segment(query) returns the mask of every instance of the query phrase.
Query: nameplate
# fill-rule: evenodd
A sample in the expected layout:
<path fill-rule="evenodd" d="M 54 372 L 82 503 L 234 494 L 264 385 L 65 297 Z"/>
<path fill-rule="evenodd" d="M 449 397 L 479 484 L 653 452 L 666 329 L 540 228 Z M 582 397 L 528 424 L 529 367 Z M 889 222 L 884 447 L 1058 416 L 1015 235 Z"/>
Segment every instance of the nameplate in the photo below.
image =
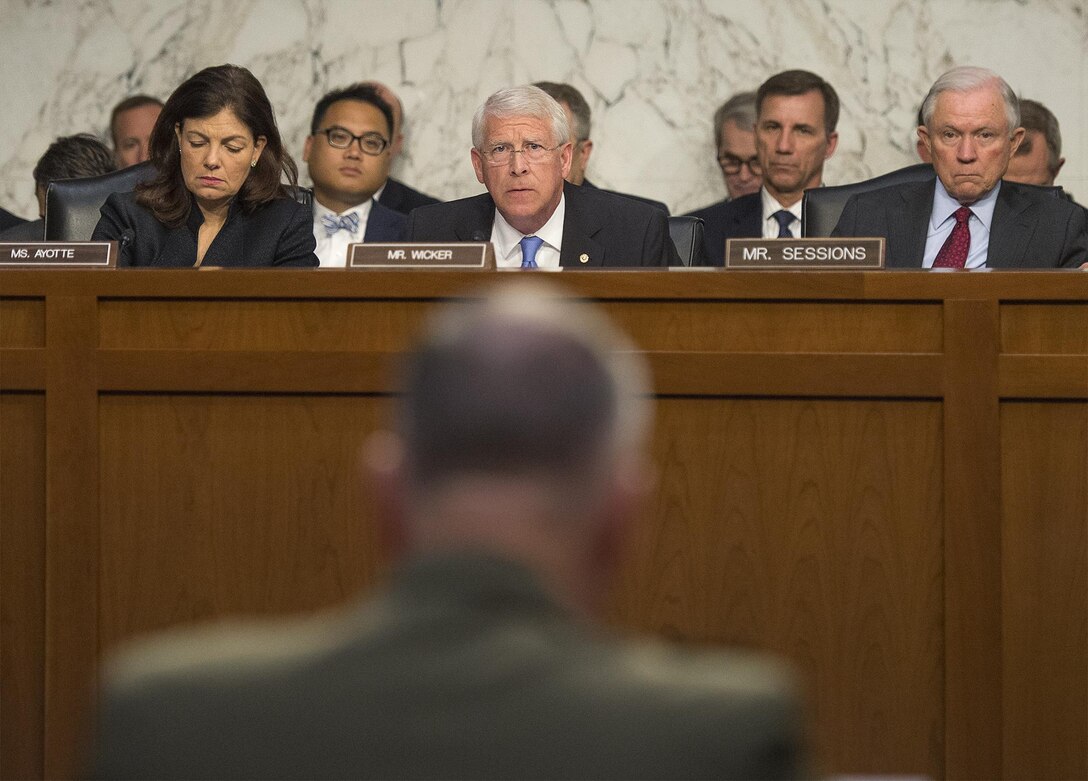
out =
<path fill-rule="evenodd" d="M 885 261 L 885 239 L 881 237 L 869 238 L 821 238 L 727 239 L 726 244 L 726 267 L 735 269 L 858 270 L 884 269 Z"/>
<path fill-rule="evenodd" d="M 23 268 L 115 268 L 117 261 L 117 241 L 103 241 L 101 242 L 0 242 L 0 268 L 18 267 Z"/>
<path fill-rule="evenodd" d="M 495 268 L 494 246 L 489 242 L 468 243 L 356 243 L 348 246 L 347 269 L 432 269 L 491 270 Z"/>

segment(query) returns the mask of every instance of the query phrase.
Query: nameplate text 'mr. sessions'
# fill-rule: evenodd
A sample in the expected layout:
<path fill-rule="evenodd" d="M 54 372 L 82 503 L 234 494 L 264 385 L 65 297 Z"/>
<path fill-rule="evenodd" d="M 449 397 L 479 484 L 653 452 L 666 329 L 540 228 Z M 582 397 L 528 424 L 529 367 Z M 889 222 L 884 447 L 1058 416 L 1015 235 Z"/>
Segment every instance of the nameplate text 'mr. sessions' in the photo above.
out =
<path fill-rule="evenodd" d="M 470 243 L 357 243 L 348 246 L 347 269 L 441 269 L 464 270 L 491 270 L 495 268 L 494 248 L 490 242 L 474 242 Z"/>
<path fill-rule="evenodd" d="M 115 268 L 117 260 L 117 241 L 101 241 L 99 242 L 0 242 L 0 268 Z"/>
<path fill-rule="evenodd" d="M 726 244 L 726 267 L 732 269 L 788 269 L 811 270 L 871 270 L 885 268 L 885 239 L 881 237 L 870 238 L 821 238 L 727 239 Z"/>

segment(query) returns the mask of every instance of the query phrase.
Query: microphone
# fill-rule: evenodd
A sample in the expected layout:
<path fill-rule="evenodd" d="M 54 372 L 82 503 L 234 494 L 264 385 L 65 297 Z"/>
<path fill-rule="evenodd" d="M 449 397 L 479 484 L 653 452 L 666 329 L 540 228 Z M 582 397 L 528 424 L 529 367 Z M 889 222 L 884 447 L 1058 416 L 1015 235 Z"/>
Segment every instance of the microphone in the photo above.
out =
<path fill-rule="evenodd" d="M 126 248 L 130 246 L 135 238 L 135 231 L 130 228 L 126 228 L 119 237 L 118 258 L 119 262 L 125 255 Z M 132 263 L 130 262 L 125 265 L 132 265 Z"/>
<path fill-rule="evenodd" d="M 473 232 L 471 239 L 474 242 L 484 242 L 489 241 L 489 237 L 481 230 L 477 229 L 477 230 Z"/>

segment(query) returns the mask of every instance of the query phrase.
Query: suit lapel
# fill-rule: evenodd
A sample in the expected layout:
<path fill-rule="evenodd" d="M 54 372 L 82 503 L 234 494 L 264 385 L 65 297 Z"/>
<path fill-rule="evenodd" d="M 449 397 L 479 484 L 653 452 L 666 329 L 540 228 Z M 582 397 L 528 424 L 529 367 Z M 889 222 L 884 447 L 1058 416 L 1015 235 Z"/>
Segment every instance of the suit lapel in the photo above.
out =
<path fill-rule="evenodd" d="M 472 242 L 489 241 L 494 223 L 495 209 L 494 201 L 488 193 L 484 193 L 467 201 L 464 219 L 460 220 L 453 226 L 457 241 Z"/>
<path fill-rule="evenodd" d="M 757 191 L 745 205 L 743 210 L 738 210 L 736 217 L 734 230 L 729 234 L 738 237 L 747 237 L 760 238 L 763 234 L 762 195 Z"/>
<path fill-rule="evenodd" d="M 1027 245 L 1032 234 L 1031 221 L 1024 212 L 1031 203 L 1015 189 L 1003 181 L 996 201 L 991 226 L 986 265 L 991 268 L 1020 267 L 1022 258 L 1026 256 Z"/>
<path fill-rule="evenodd" d="M 605 248 L 593 238 L 602 228 L 601 215 L 595 209 L 588 209 L 583 206 L 583 193 L 579 192 L 577 187 L 564 182 L 565 213 L 560 262 L 561 267 L 587 268 L 603 266 L 606 258 Z"/>
<path fill-rule="evenodd" d="M 899 191 L 900 201 L 894 213 L 887 215 L 888 239 L 886 247 L 888 266 L 893 267 L 920 268 L 924 258 L 929 219 L 932 209 L 935 184 L 935 180 L 903 186 Z"/>

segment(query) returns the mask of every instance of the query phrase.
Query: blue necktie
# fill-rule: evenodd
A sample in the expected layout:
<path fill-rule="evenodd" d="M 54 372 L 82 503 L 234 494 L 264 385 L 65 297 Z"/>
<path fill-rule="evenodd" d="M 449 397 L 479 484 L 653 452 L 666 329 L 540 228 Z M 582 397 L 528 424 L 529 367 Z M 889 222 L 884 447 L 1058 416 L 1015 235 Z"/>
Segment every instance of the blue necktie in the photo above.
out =
<path fill-rule="evenodd" d="M 330 237 L 340 230 L 343 229 L 353 234 L 357 232 L 359 225 L 359 214 L 354 211 L 339 217 L 332 215 L 327 215 L 322 217 L 322 223 L 325 229 L 327 237 Z"/>
<path fill-rule="evenodd" d="M 526 269 L 534 269 L 538 268 L 536 260 L 536 256 L 539 249 L 543 243 L 543 239 L 537 236 L 525 236 L 519 243 L 522 250 L 522 259 L 521 268 Z"/>
<path fill-rule="evenodd" d="M 789 229 L 789 227 L 796 218 L 794 214 L 786 210 L 780 210 L 771 215 L 776 219 L 779 224 L 779 229 L 778 238 L 794 238 Z"/>

